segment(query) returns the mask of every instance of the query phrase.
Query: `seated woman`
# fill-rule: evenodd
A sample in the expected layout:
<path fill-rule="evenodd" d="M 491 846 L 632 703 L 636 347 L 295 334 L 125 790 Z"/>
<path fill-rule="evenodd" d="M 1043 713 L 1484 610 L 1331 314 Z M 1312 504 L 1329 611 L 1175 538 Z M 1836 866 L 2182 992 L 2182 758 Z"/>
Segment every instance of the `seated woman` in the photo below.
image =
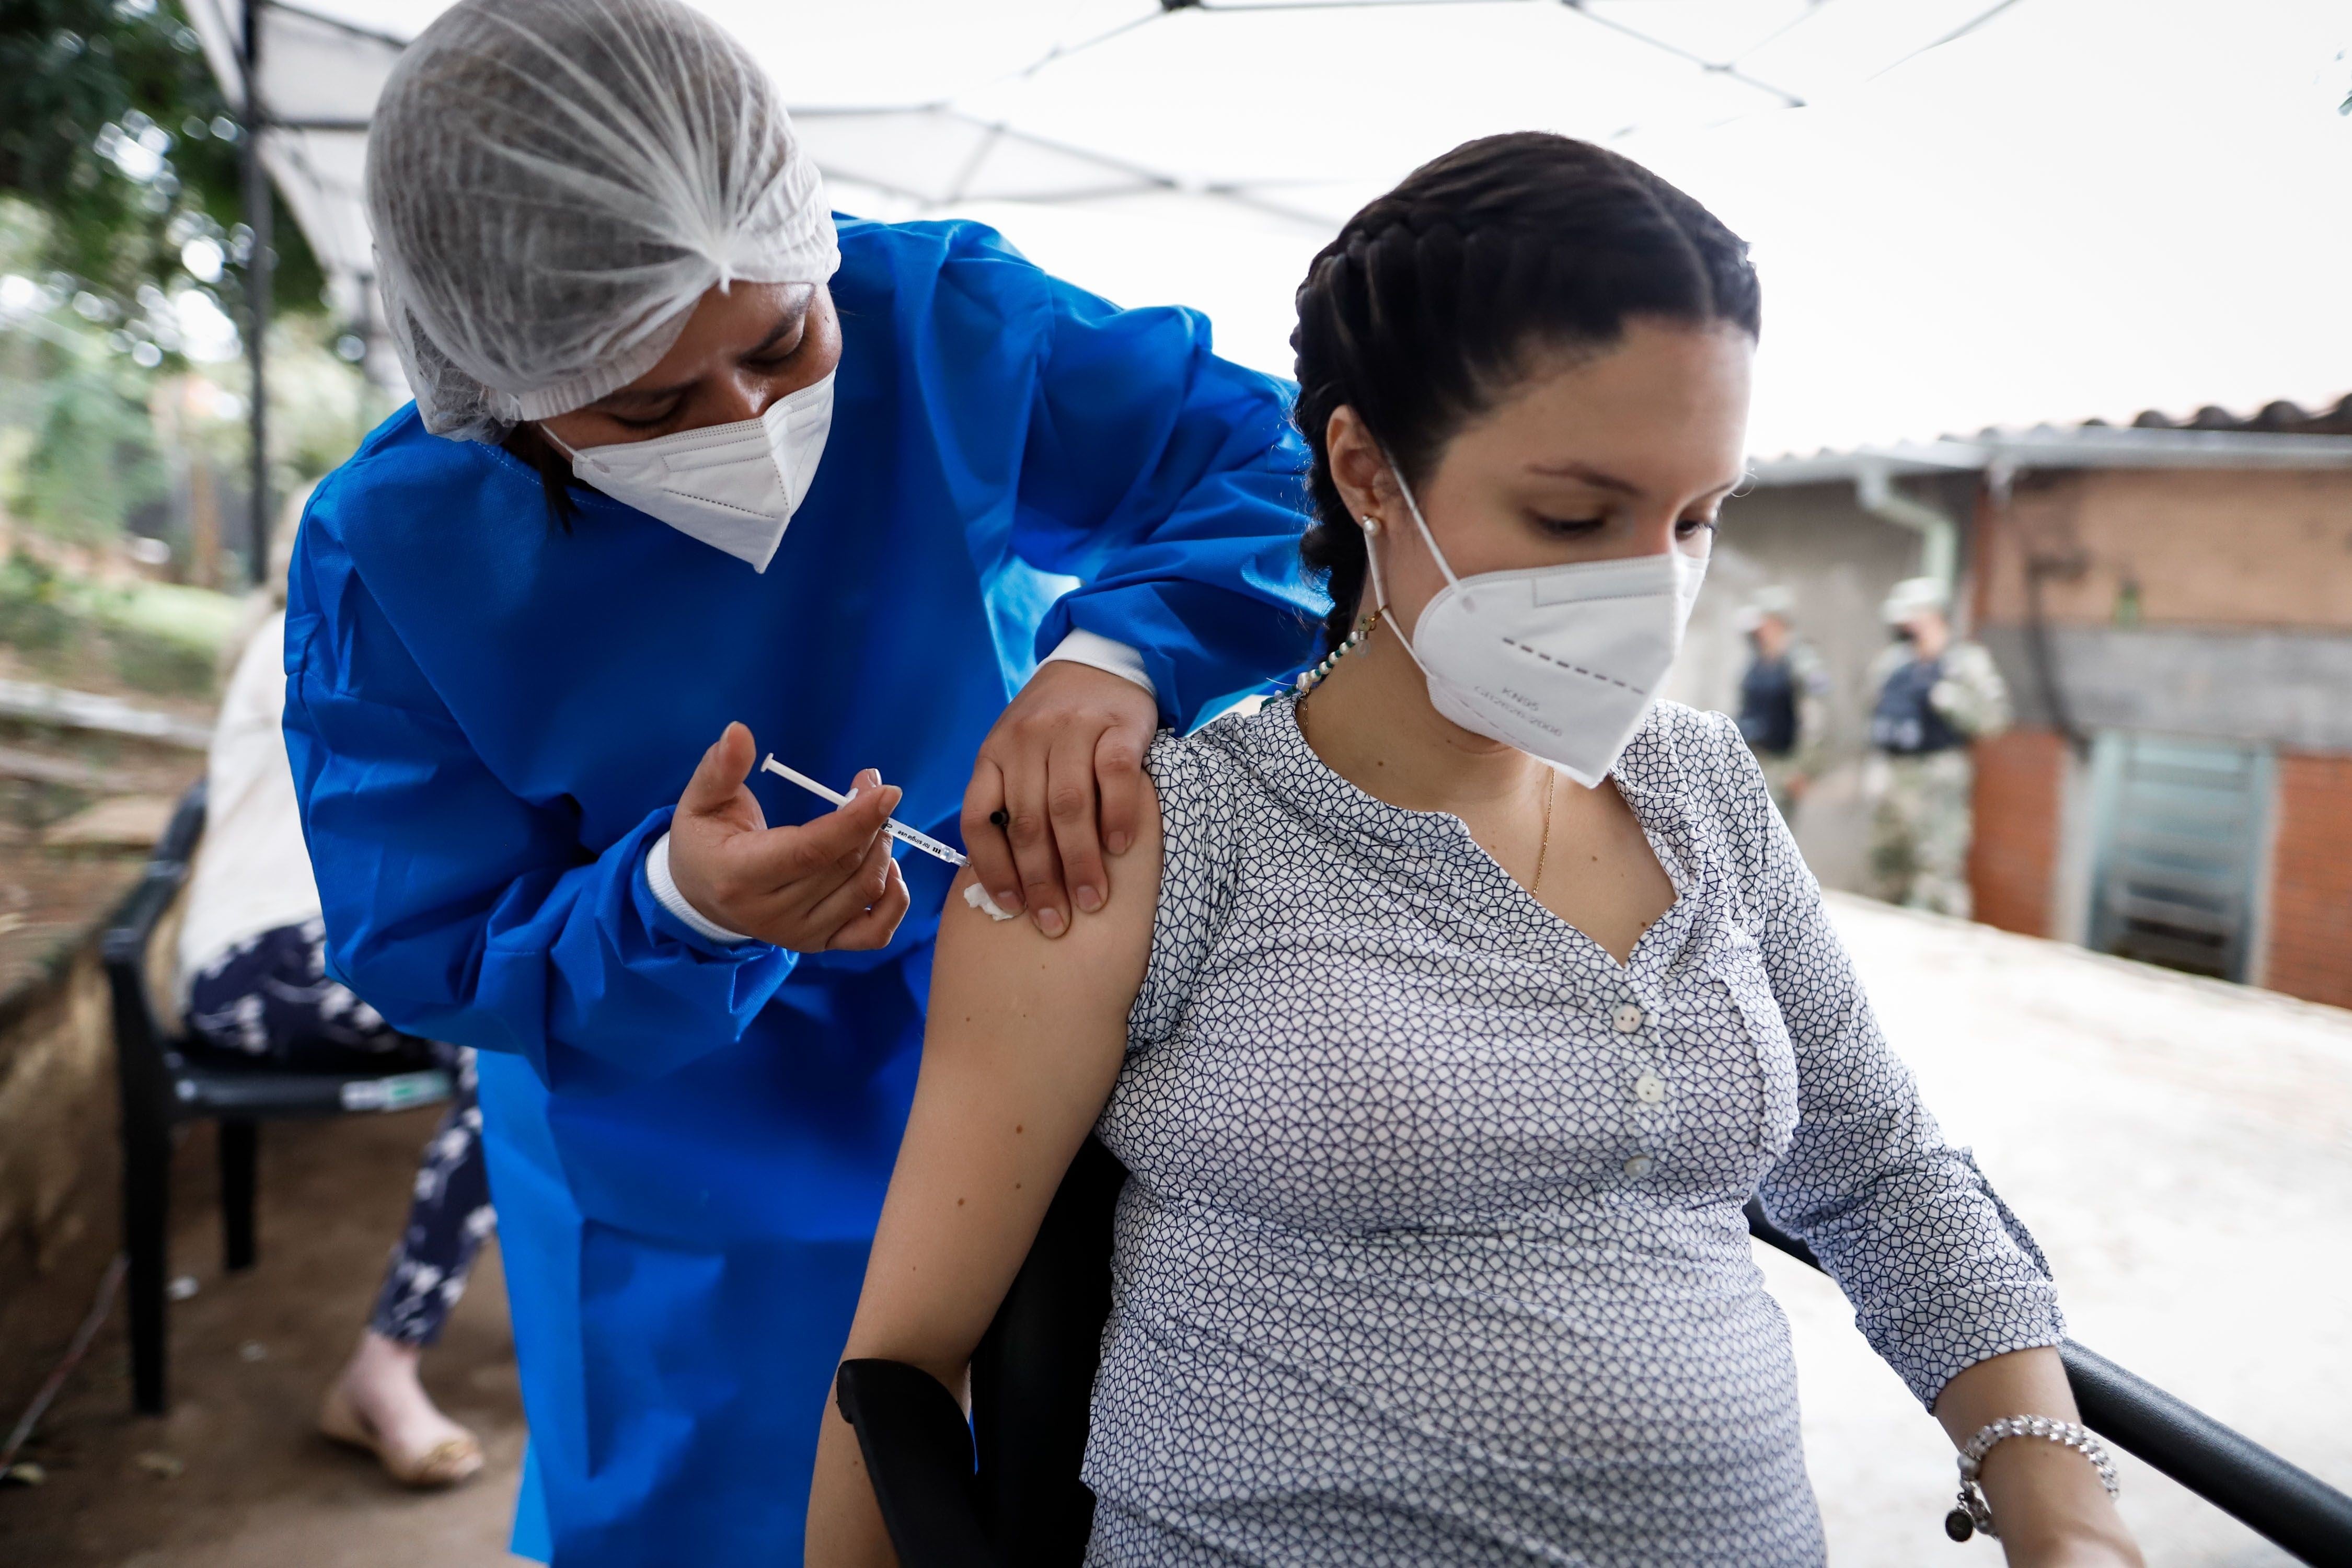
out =
<path fill-rule="evenodd" d="M 2055 1295 L 2034 1244 L 1935 1124 L 1884 1039 L 1753 760 L 1729 720 L 1653 700 L 1679 644 L 1722 501 L 1739 480 L 1759 291 L 1742 243 L 1694 201 L 1622 157 L 1532 133 L 1475 142 L 1422 169 L 1350 220 L 1299 289 L 1297 418 L 1314 453 L 1308 565 L 1329 575 L 1332 656 L 1289 697 L 1152 748 L 1158 812 L 1118 873 L 1158 885 L 1156 906 L 1121 896 L 1055 943 L 958 907 L 941 930 L 921 1076 L 846 1353 L 918 1364 L 956 1388 L 1069 1160 L 1093 1127 L 1132 1173 L 1118 1208 L 1113 1284 L 1084 1476 L 1098 1500 L 1089 1562 L 1108 1564 L 1817 1564 L 1823 1540 L 1803 1460 L 1790 1331 L 1750 1257 L 1746 1200 L 1810 1243 L 1855 1304 L 1863 1331 L 1959 1442 L 2011 1415 L 2073 1420 Z M 2056 1442 L 1992 1447 L 1980 1482 L 2012 1564 L 2137 1563 L 2095 1466 Z M 812 1504 L 809 1561 L 831 1566 L 892 1560 L 850 1430 L 827 1414 Z"/>
<path fill-rule="evenodd" d="M 485 1462 L 478 1439 L 439 1410 L 421 1384 L 418 1364 L 460 1297 L 482 1240 L 493 1230 L 472 1051 L 409 1037 L 392 1028 L 375 1011 L 325 972 L 320 899 L 305 846 L 282 728 L 285 690 L 284 587 L 299 497 L 272 554 L 276 605 L 247 640 L 228 680 L 208 757 L 207 823 L 191 877 L 176 957 L 182 1007 L 196 1044 L 224 1055 L 296 1068 L 448 1069 L 455 1088 L 451 1105 L 421 1158 L 406 1223 L 392 1254 L 369 1321 L 351 1358 L 325 1396 L 320 1422 L 327 1436 L 373 1453 L 394 1479 L 423 1489 L 453 1485 L 478 1474 Z"/>

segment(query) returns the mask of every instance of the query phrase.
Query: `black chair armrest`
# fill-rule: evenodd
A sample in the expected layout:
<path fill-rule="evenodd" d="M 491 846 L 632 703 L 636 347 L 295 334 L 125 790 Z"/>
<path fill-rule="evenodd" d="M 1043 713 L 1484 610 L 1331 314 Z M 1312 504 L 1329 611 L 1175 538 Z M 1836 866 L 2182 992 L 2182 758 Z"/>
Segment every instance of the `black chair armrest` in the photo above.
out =
<path fill-rule="evenodd" d="M 176 1116 L 242 1119 L 322 1118 L 360 1113 L 392 1112 L 447 1100 L 454 1090 L 450 1073 L 436 1068 L 289 1071 L 267 1064 L 212 1066 L 191 1062 L 186 1057 L 172 1052 L 167 1058 Z"/>
<path fill-rule="evenodd" d="M 156 1017 L 148 984 L 148 951 L 156 928 L 187 879 L 190 858 L 205 827 L 207 786 L 201 779 L 184 794 L 161 840 L 152 851 L 141 880 L 126 897 L 100 940 L 100 952 L 110 990 L 119 1080 L 128 1125 L 134 1109 L 145 1119 L 169 1121 L 173 1114 L 169 1069 L 164 1059 L 167 1043 L 178 1037 L 177 1021 Z"/>
<path fill-rule="evenodd" d="M 2352 1563 L 2352 1498 L 2070 1338 L 2057 1347 L 2084 1424 L 2308 1563 Z M 1753 1198 L 1745 1208 L 1752 1237 L 1818 1269 L 1822 1266 L 1805 1243 L 1775 1226 Z"/>
<path fill-rule="evenodd" d="M 991 1542 L 1002 1556 L 1026 1568 L 1077 1568 L 1085 1558 L 1096 1501 L 1080 1479 L 1102 1337 L 1111 1307 L 1114 1214 L 1128 1172 L 1097 1138 L 1087 1138 L 1061 1182 L 1025 1259 L 971 1360 L 971 1384 L 980 1500 Z"/>
<path fill-rule="evenodd" d="M 183 795 L 163 836 L 151 852 L 141 879 L 128 895 L 103 935 L 100 950 L 106 964 L 144 983 L 147 948 L 157 924 L 186 880 L 194 850 L 205 829 L 207 785 L 201 779 Z"/>
<path fill-rule="evenodd" d="M 900 1568 L 1003 1568 L 987 1542 L 977 1503 L 971 1436 L 963 1411 L 943 1384 L 919 1368 L 887 1360 L 864 1359 L 843 1362 L 836 1378 L 836 1406 L 855 1429 Z"/>

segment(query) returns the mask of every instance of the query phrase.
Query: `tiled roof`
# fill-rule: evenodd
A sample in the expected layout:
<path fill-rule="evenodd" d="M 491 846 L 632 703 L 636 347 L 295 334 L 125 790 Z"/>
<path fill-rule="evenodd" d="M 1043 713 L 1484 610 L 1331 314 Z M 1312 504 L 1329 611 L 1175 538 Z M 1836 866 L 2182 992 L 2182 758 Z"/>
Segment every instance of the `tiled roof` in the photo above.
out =
<path fill-rule="evenodd" d="M 2171 428 L 2255 432 L 2303 435 L 2352 435 L 2352 395 L 2347 395 L 2329 407 L 2314 412 L 2284 400 L 2272 401 L 2252 416 L 2241 416 L 2216 405 L 2206 405 L 2187 418 L 2175 418 L 2157 410 L 2143 411 L 2130 422 L 2135 428 Z M 2104 426 L 2104 421 L 2094 419 L 2083 422 L 2085 428 Z"/>

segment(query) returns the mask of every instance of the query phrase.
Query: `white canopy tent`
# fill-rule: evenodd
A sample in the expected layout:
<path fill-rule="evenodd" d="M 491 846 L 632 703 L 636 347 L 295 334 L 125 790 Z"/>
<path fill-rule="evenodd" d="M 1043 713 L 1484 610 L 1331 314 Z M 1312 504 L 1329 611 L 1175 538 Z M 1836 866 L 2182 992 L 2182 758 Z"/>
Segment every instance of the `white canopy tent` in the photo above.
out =
<path fill-rule="evenodd" d="M 2223 7 L 2180 0 L 1004 0 L 980 6 L 934 0 L 698 0 L 766 60 L 785 88 L 839 207 L 882 216 L 973 216 L 993 223 L 1044 265 L 1127 304 L 1184 302 L 1209 312 L 1224 352 L 1245 363 L 1286 371 L 1291 289 L 1344 215 L 1419 162 L 1474 134 L 1537 126 L 1610 142 L 1693 191 L 1751 239 L 1765 276 L 1768 327 L 1753 442 L 1761 453 L 1895 440 L 2000 425 L 2130 416 L 2141 408 L 2325 398 L 2352 386 L 2352 320 L 2339 281 L 2352 239 L 2352 16 L 2336 0 L 2280 0 Z M 358 199 L 365 121 L 396 49 L 443 8 L 443 0 L 184 0 L 218 73 L 241 101 L 246 18 L 257 18 L 261 156 L 356 323 L 372 320 L 369 247 Z"/>

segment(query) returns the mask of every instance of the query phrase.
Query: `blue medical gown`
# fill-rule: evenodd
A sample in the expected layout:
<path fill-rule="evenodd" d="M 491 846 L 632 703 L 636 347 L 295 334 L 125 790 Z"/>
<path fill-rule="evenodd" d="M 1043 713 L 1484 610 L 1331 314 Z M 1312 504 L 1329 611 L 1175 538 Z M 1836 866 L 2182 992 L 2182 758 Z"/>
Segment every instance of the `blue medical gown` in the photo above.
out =
<path fill-rule="evenodd" d="M 1323 601 L 1298 572 L 1303 460 L 1280 382 L 1215 359 L 1202 319 L 1174 309 L 1122 311 L 1047 276 L 977 225 L 844 222 L 835 293 L 844 334 L 834 426 L 815 479 L 765 574 L 607 497 L 586 496 L 568 530 L 551 525 L 536 474 L 502 449 L 430 437 L 412 408 L 394 416 L 316 490 L 290 574 L 286 728 L 336 973 L 403 1029 L 481 1048 L 482 1100 L 533 1452 L 518 1539 L 532 1542 L 537 1498 L 557 1565 L 797 1563 L 814 1440 L 915 1079 L 931 943 L 950 874 L 928 857 L 904 859 L 914 910 L 881 953 L 804 955 L 706 942 L 658 907 L 643 863 L 699 757 L 730 719 L 749 723 L 761 748 L 838 785 L 869 765 L 906 791 L 901 818 L 951 841 L 975 750 L 1043 652 L 1076 626 L 1139 647 L 1172 725 L 1304 663 Z M 804 820 L 824 806 L 769 775 L 753 774 L 771 822 Z"/>

